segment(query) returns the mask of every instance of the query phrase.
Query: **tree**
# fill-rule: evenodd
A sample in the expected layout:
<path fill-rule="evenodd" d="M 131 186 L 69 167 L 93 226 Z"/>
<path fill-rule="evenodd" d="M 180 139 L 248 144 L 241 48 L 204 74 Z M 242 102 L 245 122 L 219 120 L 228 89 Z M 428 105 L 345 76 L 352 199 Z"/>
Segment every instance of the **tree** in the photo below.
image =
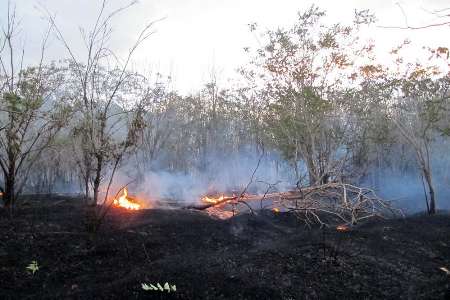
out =
<path fill-rule="evenodd" d="M 394 108 L 390 114 L 391 119 L 399 131 L 401 135 L 414 150 L 416 156 L 416 160 L 428 190 L 428 197 L 426 197 L 427 210 L 429 214 L 436 214 L 436 193 L 434 185 L 432 163 L 431 159 L 433 150 L 433 142 L 436 137 L 436 125 L 439 121 L 447 113 L 443 108 L 443 102 L 449 99 L 448 89 L 450 86 L 449 78 L 445 78 L 435 81 L 428 77 L 418 78 L 410 77 L 409 80 L 401 81 L 400 86 L 402 90 L 403 96 L 396 101 Z"/>
<path fill-rule="evenodd" d="M 431 54 L 425 65 L 417 61 L 413 64 L 403 60 L 401 52 L 409 42 L 407 41 L 392 51 L 395 62 L 393 67 L 377 71 L 380 81 L 376 83 L 372 82 L 372 86 L 376 86 L 378 93 L 365 94 L 365 97 L 371 97 L 371 99 L 380 99 L 376 102 L 377 109 L 383 113 L 401 138 L 412 149 L 423 180 L 427 187 L 426 202 L 428 213 L 432 214 L 436 213 L 436 190 L 434 186 L 432 156 L 436 138 L 440 135 L 440 128 L 446 124 L 445 120 L 448 116 L 450 79 L 448 73 L 442 73 L 437 66 L 430 61 L 435 58 L 448 63 L 448 49 L 441 47 L 434 49 L 429 49 Z"/>
<path fill-rule="evenodd" d="M 18 56 L 17 51 L 16 39 L 18 35 L 15 10 L 8 5 L 7 21 L 0 44 L 0 62 L 1 68 L 0 87 L 0 166 L 3 176 L 4 188 L 2 188 L 3 194 L 3 199 L 5 206 L 12 206 L 24 187 L 31 169 L 42 153 L 51 143 L 56 134 L 64 125 L 63 121 L 67 116 L 69 111 L 63 103 L 59 102 L 55 93 L 60 85 L 62 79 L 57 68 L 53 65 L 46 66 L 43 62 L 47 39 L 51 28 L 47 30 L 42 43 L 40 60 L 38 66 L 23 68 L 24 49 Z"/>
<path fill-rule="evenodd" d="M 74 105 L 79 109 L 78 122 L 75 127 L 74 132 L 75 141 L 81 146 L 81 156 L 78 161 L 78 165 L 83 175 L 86 199 L 89 199 L 90 186 L 93 191 L 92 205 L 97 205 L 100 186 L 104 180 L 105 173 L 108 166 L 113 167 L 104 200 L 108 197 L 109 187 L 115 172 L 125 153 L 137 143 L 137 138 L 143 127 L 143 115 L 148 97 L 148 90 L 145 85 L 145 78 L 127 70 L 131 59 L 136 49 L 153 33 L 151 29 L 154 22 L 149 23 L 139 34 L 136 41 L 129 50 L 125 59 L 121 60 L 107 46 L 112 30 L 110 24 L 113 17 L 135 4 L 134 1 L 107 14 L 105 12 L 108 1 L 103 0 L 96 22 L 91 30 L 82 30 L 83 41 L 86 46 L 86 56 L 84 60 L 77 58 L 56 24 L 55 19 L 49 14 L 49 19 L 55 27 L 57 35 L 62 42 L 70 56 L 69 67 L 76 82 L 75 86 L 79 93 L 75 97 Z"/>
<path fill-rule="evenodd" d="M 332 179 L 339 179 L 342 175 L 340 171 L 351 153 L 345 150 L 346 140 L 349 136 L 346 114 L 348 96 L 345 86 L 351 84 L 355 66 L 360 58 L 366 56 L 372 49 L 366 45 L 361 45 L 357 34 L 362 25 L 371 23 L 373 20 L 367 11 L 357 12 L 353 25 L 346 26 L 339 24 L 326 27 L 322 23 L 325 12 L 312 5 L 305 13 L 300 13 L 296 24 L 291 28 L 268 31 L 266 35 L 267 41 L 262 47 L 256 50 L 256 58 L 245 73 L 254 86 L 259 87 L 259 97 L 265 105 L 264 125 L 269 138 L 273 143 L 293 165 L 297 178 L 301 178 L 299 163 L 304 162 L 308 175 L 310 185 L 325 183 Z M 253 24 L 251 30 L 256 30 Z"/>

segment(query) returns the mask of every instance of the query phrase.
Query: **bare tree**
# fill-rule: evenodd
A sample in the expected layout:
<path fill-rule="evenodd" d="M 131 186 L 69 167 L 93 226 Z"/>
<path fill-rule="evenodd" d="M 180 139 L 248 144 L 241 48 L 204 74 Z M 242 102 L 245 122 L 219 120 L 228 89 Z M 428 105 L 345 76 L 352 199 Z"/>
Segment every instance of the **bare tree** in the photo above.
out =
<path fill-rule="evenodd" d="M 393 29 L 414 30 L 418 30 L 430 28 L 437 28 L 445 26 L 450 26 L 450 7 L 432 10 L 424 10 L 438 19 L 439 21 L 433 23 L 422 25 L 410 25 L 410 23 L 403 7 L 398 1 L 396 4 L 399 8 L 403 16 L 404 22 L 404 26 L 379 26 L 380 28 Z"/>
<path fill-rule="evenodd" d="M 138 35 L 136 40 L 123 60 L 119 59 L 107 45 L 112 33 L 111 20 L 119 13 L 136 4 L 136 0 L 107 14 L 106 11 L 108 0 L 103 0 L 95 24 L 90 31 L 81 30 L 83 41 L 86 47 L 85 59 L 78 59 L 57 25 L 54 17 L 48 13 L 50 21 L 54 26 L 58 37 L 62 42 L 70 57 L 70 66 L 79 90 L 79 94 L 75 102 L 80 112 L 79 122 L 76 127 L 75 135 L 81 138 L 77 141 L 81 147 L 82 156 L 78 164 L 83 175 L 86 197 L 88 199 L 91 185 L 93 190 L 93 199 L 92 204 L 97 205 L 100 185 L 103 181 L 106 166 L 112 164 L 114 170 L 123 158 L 123 154 L 136 143 L 137 133 L 143 127 L 142 114 L 145 107 L 143 101 L 148 99 L 146 89 L 141 85 L 142 77 L 128 70 L 129 63 L 136 49 L 153 34 L 152 27 L 155 22 L 148 23 Z M 140 93 L 134 102 L 127 101 L 127 94 L 135 95 Z M 119 130 L 125 138 L 120 139 Z"/>
<path fill-rule="evenodd" d="M 61 102 L 55 103 L 55 93 L 62 80 L 57 69 L 54 65 L 44 66 L 44 57 L 47 40 L 51 30 L 50 25 L 46 32 L 42 43 L 39 64 L 36 66 L 24 68 L 23 63 L 25 50 L 19 48 L 17 44 L 18 31 L 16 10 L 8 2 L 7 20 L 6 25 L 2 30 L 2 36 L 0 40 L 0 98 L 0 167 L 4 177 L 3 199 L 6 206 L 13 205 L 27 180 L 29 172 L 41 154 L 51 143 L 56 134 L 63 126 L 62 120 L 66 118 L 69 112 Z M 54 103 L 49 103 L 52 99 Z"/>

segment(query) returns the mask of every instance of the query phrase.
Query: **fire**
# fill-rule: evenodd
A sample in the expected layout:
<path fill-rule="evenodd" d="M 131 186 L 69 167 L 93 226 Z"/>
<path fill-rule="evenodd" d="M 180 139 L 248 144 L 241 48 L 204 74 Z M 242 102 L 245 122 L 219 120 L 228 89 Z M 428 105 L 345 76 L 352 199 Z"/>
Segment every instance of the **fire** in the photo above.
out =
<path fill-rule="evenodd" d="M 141 206 L 138 202 L 137 204 L 134 199 L 132 199 L 128 196 L 128 192 L 127 188 L 124 188 L 123 191 L 123 195 L 118 198 L 114 199 L 114 200 L 113 204 L 119 207 L 121 207 L 132 210 L 138 210 L 142 207 Z"/>
<path fill-rule="evenodd" d="M 349 226 L 345 225 L 338 225 L 336 228 L 337 231 L 344 232 L 350 231 L 350 230 Z"/>
<path fill-rule="evenodd" d="M 202 198 L 202 201 L 207 203 L 211 203 L 214 204 L 219 202 L 223 200 L 224 200 L 225 197 L 223 195 L 217 198 L 211 197 L 206 196 Z"/>
<path fill-rule="evenodd" d="M 276 207 L 271 210 L 275 213 L 279 213 L 280 211 L 280 209 Z"/>

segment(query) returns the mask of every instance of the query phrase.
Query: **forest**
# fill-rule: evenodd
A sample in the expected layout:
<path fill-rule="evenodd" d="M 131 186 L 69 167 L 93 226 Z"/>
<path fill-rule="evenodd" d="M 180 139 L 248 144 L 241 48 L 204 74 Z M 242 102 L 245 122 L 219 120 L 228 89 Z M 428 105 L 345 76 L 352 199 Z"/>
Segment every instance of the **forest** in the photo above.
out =
<path fill-rule="evenodd" d="M 409 40 L 391 41 L 391 50 L 381 56 L 376 43 L 366 35 L 370 28 L 378 26 L 376 15 L 368 10 L 354 10 L 354 19 L 330 24 L 326 10 L 314 5 L 297 13 L 296 22 L 289 27 L 262 28 L 256 23 L 248 23 L 248 30 L 260 46 L 243 48 L 248 62 L 239 67 L 231 84 L 222 84 L 213 69 L 200 89 L 191 93 L 178 92 L 169 74 L 140 71 L 132 62 L 137 49 L 150 43 L 161 20 L 151 20 L 136 33 L 123 56 L 110 47 L 114 31 L 112 20 L 139 3 L 135 1 L 114 8 L 108 0 L 98 2 L 96 17 L 90 28 L 80 28 L 77 38 L 84 46 L 82 53 L 73 49 L 72 40 L 50 8 L 41 9 L 47 23 L 36 60 L 30 64 L 21 39 L 27 33 L 21 28 L 20 3 L 8 2 L 8 10 L 0 12 L 0 201 L 0 298 L 138 299 L 249 299 L 374 298 L 443 299 L 450 295 L 450 53 L 444 37 L 442 45 L 416 45 Z M 450 8 L 442 8 L 439 21 L 425 26 L 437 31 L 448 25 Z M 52 39 L 62 48 L 59 59 L 48 61 L 45 54 Z M 410 26 L 396 30 L 423 30 Z"/>

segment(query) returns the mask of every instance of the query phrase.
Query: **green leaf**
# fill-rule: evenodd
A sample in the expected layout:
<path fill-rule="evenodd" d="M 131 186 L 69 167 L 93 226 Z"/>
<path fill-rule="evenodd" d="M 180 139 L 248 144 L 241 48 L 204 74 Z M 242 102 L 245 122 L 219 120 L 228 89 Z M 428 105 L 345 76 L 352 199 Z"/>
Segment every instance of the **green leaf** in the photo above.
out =
<path fill-rule="evenodd" d="M 164 291 L 163 287 L 159 284 L 161 283 L 157 283 L 157 287 L 158 287 L 160 291 Z"/>
<path fill-rule="evenodd" d="M 164 285 L 164 289 L 168 291 L 168 292 L 172 291 L 170 289 L 170 287 L 167 281 Z"/>
<path fill-rule="evenodd" d="M 28 270 L 34 275 L 39 269 L 39 267 L 37 261 L 33 260 L 26 268 Z"/>

